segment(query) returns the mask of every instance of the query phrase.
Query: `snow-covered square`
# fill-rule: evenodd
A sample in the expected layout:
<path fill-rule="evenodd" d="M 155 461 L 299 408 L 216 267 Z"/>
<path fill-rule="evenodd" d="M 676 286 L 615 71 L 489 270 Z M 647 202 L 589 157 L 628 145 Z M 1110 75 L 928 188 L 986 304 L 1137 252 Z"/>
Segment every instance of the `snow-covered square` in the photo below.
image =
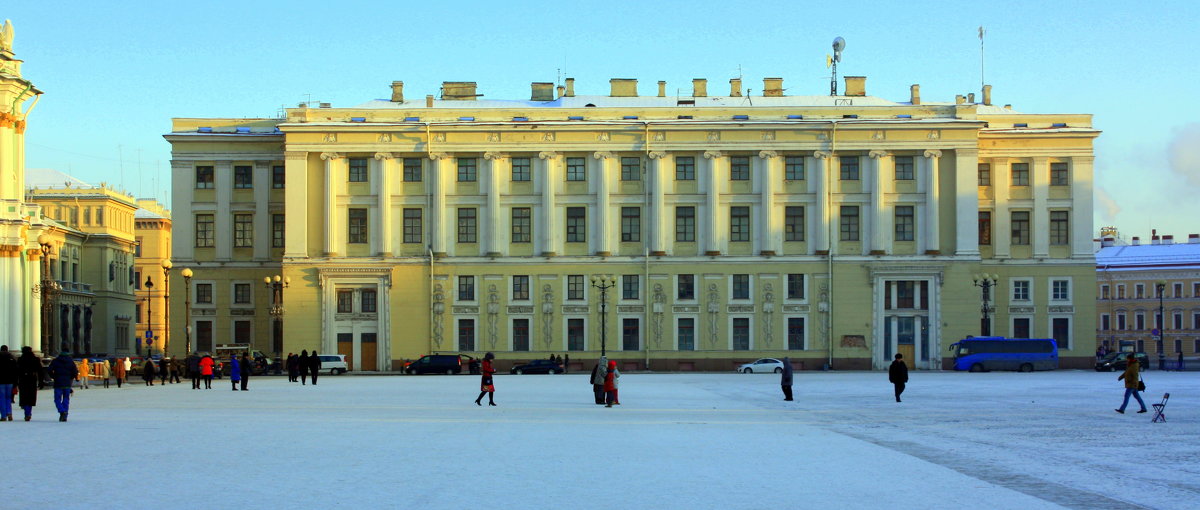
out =
<path fill-rule="evenodd" d="M 231 391 L 228 379 L 214 381 L 212 390 L 191 390 L 189 384 L 76 389 L 68 423 L 58 423 L 50 391 L 42 391 L 32 421 L 0 424 L 9 468 L 2 480 L 1 508 L 775 508 L 1195 508 L 1200 497 L 1200 413 L 1196 408 L 1199 374 L 1147 371 L 1147 407 L 1171 391 L 1166 423 L 1151 423 L 1152 413 L 1138 414 L 1135 401 L 1123 416 L 1114 412 L 1124 392 L 1114 373 L 1060 371 L 1033 373 L 913 372 L 902 403 L 895 403 L 885 372 L 797 372 L 794 402 L 783 402 L 778 375 L 625 373 L 621 378 L 619 407 L 596 406 L 585 374 L 496 376 L 496 407 L 476 406 L 478 376 L 323 376 L 316 387 L 287 382 L 285 377 L 252 378 L 249 392 Z"/>

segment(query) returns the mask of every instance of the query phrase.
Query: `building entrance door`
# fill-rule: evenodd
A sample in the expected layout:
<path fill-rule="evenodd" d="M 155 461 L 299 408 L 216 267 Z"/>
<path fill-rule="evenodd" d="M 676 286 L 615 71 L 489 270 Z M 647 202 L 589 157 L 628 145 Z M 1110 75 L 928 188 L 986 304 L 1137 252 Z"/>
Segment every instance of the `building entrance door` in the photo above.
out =
<path fill-rule="evenodd" d="M 355 370 L 355 367 L 353 353 L 353 333 L 339 333 L 337 336 L 337 350 L 338 354 L 345 356 L 345 361 L 347 365 L 347 369 L 351 371 Z"/>
<path fill-rule="evenodd" d="M 931 349 L 929 333 L 930 318 L 929 305 L 929 286 L 927 281 L 884 281 L 883 329 L 883 343 L 878 350 L 877 367 L 888 367 L 897 353 L 901 354 L 907 366 L 911 369 L 919 367 L 928 368 L 931 357 Z"/>
<path fill-rule="evenodd" d="M 360 337 L 360 343 L 361 361 L 360 370 L 367 371 L 377 371 L 378 367 L 377 333 L 362 333 Z"/>

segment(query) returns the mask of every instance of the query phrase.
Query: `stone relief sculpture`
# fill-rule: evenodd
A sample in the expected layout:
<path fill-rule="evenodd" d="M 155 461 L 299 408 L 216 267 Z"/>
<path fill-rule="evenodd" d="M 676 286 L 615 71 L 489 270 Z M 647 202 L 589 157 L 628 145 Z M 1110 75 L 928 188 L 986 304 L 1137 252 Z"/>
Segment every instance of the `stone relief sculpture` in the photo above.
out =
<path fill-rule="evenodd" d="M 774 301 L 774 296 L 772 290 L 772 285 L 769 283 L 764 283 L 764 293 L 763 297 L 764 301 L 763 308 L 764 342 L 767 347 L 771 347 L 773 343 L 773 314 L 775 306 Z"/>
<path fill-rule="evenodd" d="M 656 348 L 660 348 L 662 339 L 662 323 L 664 314 L 665 300 L 665 295 L 661 284 L 654 284 L 652 311 L 653 315 L 654 341 Z"/>
<path fill-rule="evenodd" d="M 433 339 L 436 346 L 440 347 L 443 340 L 443 322 L 445 307 L 445 297 L 442 284 L 435 284 L 433 298 L 434 298 L 433 307 L 434 320 L 433 331 Z"/>
<path fill-rule="evenodd" d="M 0 51 L 12 52 L 14 32 L 11 21 L 6 19 L 2 27 L 0 27 Z"/>
<path fill-rule="evenodd" d="M 711 346 L 715 348 L 718 341 L 718 321 L 720 309 L 720 305 L 718 301 L 719 297 L 716 284 L 710 284 L 709 287 L 707 311 L 709 322 L 709 334 Z"/>
<path fill-rule="evenodd" d="M 542 330 L 543 342 L 545 343 L 547 350 L 551 349 L 553 342 L 552 328 L 554 309 L 554 295 L 551 285 L 545 284 L 543 287 L 542 312 L 542 321 L 543 325 Z"/>
<path fill-rule="evenodd" d="M 489 344 L 492 350 L 496 350 L 497 334 L 497 328 L 499 308 L 497 289 L 496 285 L 489 285 L 489 292 L 487 308 L 489 327 Z"/>

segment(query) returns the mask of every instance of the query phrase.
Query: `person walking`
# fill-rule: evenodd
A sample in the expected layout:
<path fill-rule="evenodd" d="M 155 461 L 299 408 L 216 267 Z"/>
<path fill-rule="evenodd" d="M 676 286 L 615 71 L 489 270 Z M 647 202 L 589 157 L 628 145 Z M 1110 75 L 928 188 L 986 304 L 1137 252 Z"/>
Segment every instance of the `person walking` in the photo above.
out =
<path fill-rule="evenodd" d="M 126 376 L 127 378 L 132 371 L 132 360 L 127 356 L 124 360 L 123 364 Z M 127 380 L 124 382 L 128 382 Z"/>
<path fill-rule="evenodd" d="M 594 367 L 591 376 L 590 381 L 593 388 L 595 404 L 602 405 L 605 403 L 605 397 L 604 386 L 607 373 L 608 360 L 605 356 L 601 356 Z"/>
<path fill-rule="evenodd" d="M 568 354 L 564 356 L 563 371 L 564 374 L 568 372 L 569 368 L 569 363 L 570 361 L 569 354 Z"/>
<path fill-rule="evenodd" d="M 192 389 L 200 389 L 200 370 L 199 363 L 200 359 L 198 352 L 194 352 L 188 356 L 186 360 L 186 365 L 188 376 L 192 382 Z"/>
<path fill-rule="evenodd" d="M 89 389 L 89 381 L 91 374 L 91 365 L 87 357 L 83 358 L 78 366 L 78 379 L 80 383 L 80 387 L 83 389 Z"/>
<path fill-rule="evenodd" d="M 183 368 L 181 362 L 176 358 L 172 358 L 171 363 L 171 382 L 176 384 L 181 383 L 181 378 L 180 374 Z"/>
<path fill-rule="evenodd" d="M 231 377 L 232 391 L 238 391 L 238 386 L 241 376 L 240 363 L 235 353 L 231 358 Z"/>
<path fill-rule="evenodd" d="M 476 405 L 481 407 L 481 399 L 487 394 L 489 401 L 489 406 L 496 406 L 494 399 L 494 389 L 493 374 L 496 372 L 492 364 L 492 359 L 494 359 L 494 354 L 488 351 L 484 357 L 481 368 L 481 392 L 475 401 Z"/>
<path fill-rule="evenodd" d="M 297 364 L 302 385 L 307 385 L 307 380 L 309 368 L 309 358 L 307 350 L 303 350 L 297 360 Z"/>
<path fill-rule="evenodd" d="M 19 366 L 17 360 L 8 350 L 8 346 L 4 345 L 0 347 L 0 421 L 12 421 L 12 407 L 14 395 L 13 391 L 15 386 L 18 382 L 19 370 Z"/>
<path fill-rule="evenodd" d="M 243 353 L 240 366 L 234 364 L 234 370 L 238 370 L 240 367 L 241 391 L 248 391 L 248 384 L 252 371 L 252 362 L 249 357 L 249 353 Z"/>
<path fill-rule="evenodd" d="M 24 421 L 31 421 L 32 408 L 36 406 L 38 391 L 43 383 L 43 369 L 41 359 L 34 354 L 31 346 L 23 346 L 21 355 L 18 361 L 18 381 L 19 399 L 18 404 L 24 412 Z"/>
<path fill-rule="evenodd" d="M 1140 389 L 1139 384 L 1141 381 L 1139 371 L 1139 365 L 1134 353 L 1127 354 L 1127 367 L 1122 375 L 1118 376 L 1118 380 L 1124 380 L 1125 391 L 1123 403 L 1119 408 L 1114 410 L 1123 415 L 1128 404 L 1131 395 L 1136 399 L 1141 408 L 1137 413 L 1143 413 L 1147 412 L 1146 406 L 1140 395 Z"/>
<path fill-rule="evenodd" d="M 72 383 L 78 376 L 79 372 L 68 351 L 64 350 L 50 363 L 49 372 L 54 384 L 54 399 L 59 415 L 59 422 L 67 422 L 72 389 Z"/>
<path fill-rule="evenodd" d="M 783 358 L 783 365 L 781 377 L 781 384 L 783 393 L 785 397 L 784 401 L 793 401 L 792 387 L 793 385 L 793 367 L 789 357 Z"/>
<path fill-rule="evenodd" d="M 311 377 L 311 381 L 313 385 L 317 385 L 318 375 L 321 369 L 321 360 L 315 350 L 310 354 L 309 361 L 309 369 Z"/>
<path fill-rule="evenodd" d="M 903 360 L 903 355 L 899 353 L 895 354 L 893 363 L 889 366 L 889 380 L 894 386 L 895 398 L 896 402 L 901 402 L 901 394 L 905 391 L 905 386 L 908 380 L 908 368 L 906 364 Z"/>
<path fill-rule="evenodd" d="M 119 358 L 114 361 L 114 370 L 117 387 L 121 388 L 128 371 L 126 365 L 128 362 L 128 358 L 123 359 Z"/>
<path fill-rule="evenodd" d="M 1183 354 L 1182 350 L 1177 352 L 1177 371 L 1184 371 L 1184 363 Z"/>
<path fill-rule="evenodd" d="M 153 386 L 153 383 L 155 375 L 155 367 L 151 359 L 147 358 L 144 362 L 142 369 L 142 376 L 146 386 Z"/>
<path fill-rule="evenodd" d="M 160 379 L 160 386 L 166 387 L 170 376 L 169 374 L 171 367 L 169 358 L 165 357 L 160 358 L 157 376 L 158 375 Z"/>
<path fill-rule="evenodd" d="M 206 355 L 200 358 L 199 362 L 200 375 L 204 382 L 205 389 L 211 389 L 212 387 L 213 372 L 215 364 L 214 360 L 211 356 L 206 354 Z"/>
<path fill-rule="evenodd" d="M 617 362 L 614 360 L 608 362 L 608 369 L 605 376 L 604 388 L 606 395 L 606 407 L 610 408 L 614 405 L 619 405 L 617 398 L 618 380 L 620 375 L 617 369 Z"/>
<path fill-rule="evenodd" d="M 289 353 L 285 361 L 285 365 L 288 375 L 289 382 L 297 382 L 299 373 L 297 361 L 297 355 L 294 353 Z"/>

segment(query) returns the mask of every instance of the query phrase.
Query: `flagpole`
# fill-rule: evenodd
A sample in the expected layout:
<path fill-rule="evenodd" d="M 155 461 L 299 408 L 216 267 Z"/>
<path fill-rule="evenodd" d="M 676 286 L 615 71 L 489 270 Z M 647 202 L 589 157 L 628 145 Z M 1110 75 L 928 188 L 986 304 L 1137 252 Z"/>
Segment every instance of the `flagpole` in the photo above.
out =
<path fill-rule="evenodd" d="M 985 30 L 983 26 L 980 26 L 978 30 L 978 34 L 980 41 L 981 67 L 981 95 L 984 86 L 986 82 L 985 80 L 984 67 L 984 40 Z"/>

